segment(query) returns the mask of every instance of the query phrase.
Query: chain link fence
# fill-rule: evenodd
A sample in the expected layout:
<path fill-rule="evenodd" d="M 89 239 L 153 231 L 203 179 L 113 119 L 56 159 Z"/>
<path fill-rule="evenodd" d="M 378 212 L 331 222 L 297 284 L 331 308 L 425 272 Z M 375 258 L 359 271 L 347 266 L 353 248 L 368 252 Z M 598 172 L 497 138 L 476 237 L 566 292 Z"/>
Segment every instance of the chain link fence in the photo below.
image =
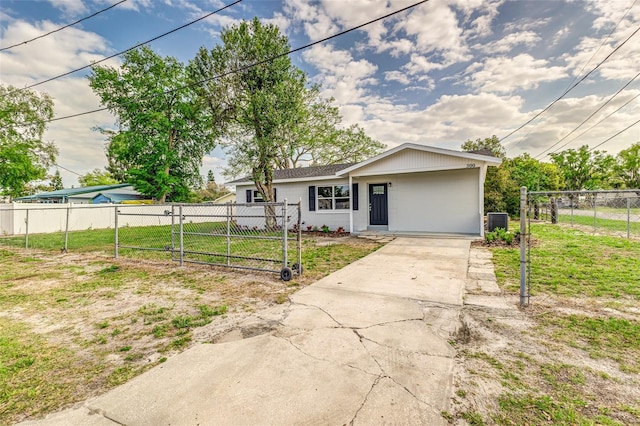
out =
<path fill-rule="evenodd" d="M 0 204 L 0 246 L 14 246 L 28 249 L 59 250 L 63 252 L 74 249 L 91 250 L 98 250 L 108 244 L 113 244 L 113 232 L 115 213 L 113 206 L 69 204 L 28 204 Z"/>
<path fill-rule="evenodd" d="M 536 191 L 528 192 L 524 186 L 521 190 L 520 228 L 521 235 L 520 260 L 520 302 L 521 306 L 528 305 L 530 298 L 531 271 L 533 244 L 535 237 L 532 232 L 531 223 L 544 223 L 571 227 L 590 234 L 612 236 L 635 240 L 640 240 L 640 190 L 559 191 Z"/>
<path fill-rule="evenodd" d="M 302 274 L 300 219 L 300 204 L 289 204 L 285 201 L 280 203 L 148 205 L 82 205 L 72 204 L 30 205 L 10 204 L 0 205 L 0 246 L 10 246 L 34 249 L 69 251 L 110 250 L 116 255 L 150 259 L 172 260 L 181 263 L 197 263 L 251 270 L 278 272 L 283 279 L 289 280 L 293 273 Z"/>
<path fill-rule="evenodd" d="M 283 280 L 289 281 L 295 271 L 299 276 L 302 272 L 301 251 L 300 204 L 289 204 L 285 202 L 274 203 L 171 205 L 161 212 L 132 210 L 125 207 L 117 209 L 115 240 L 115 256 L 127 251 L 163 252 L 182 265 L 186 262 L 279 273 Z M 141 223 L 150 221 L 158 224 L 146 225 Z"/>

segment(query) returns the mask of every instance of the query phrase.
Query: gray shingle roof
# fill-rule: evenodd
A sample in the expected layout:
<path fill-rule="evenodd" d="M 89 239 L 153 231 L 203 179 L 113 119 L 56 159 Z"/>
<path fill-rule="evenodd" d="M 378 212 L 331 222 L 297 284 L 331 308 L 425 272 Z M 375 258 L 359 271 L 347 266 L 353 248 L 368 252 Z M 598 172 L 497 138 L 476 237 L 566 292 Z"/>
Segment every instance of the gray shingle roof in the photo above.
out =
<path fill-rule="evenodd" d="M 341 164 L 337 164 L 316 166 L 293 168 L 294 169 L 275 170 L 274 175 L 274 180 L 300 179 L 304 178 L 319 177 L 327 176 L 332 177 L 338 172 L 355 164 L 356 163 L 345 163 Z M 235 184 L 247 182 L 253 182 L 249 176 L 245 176 L 245 177 L 228 182 L 225 184 Z"/>

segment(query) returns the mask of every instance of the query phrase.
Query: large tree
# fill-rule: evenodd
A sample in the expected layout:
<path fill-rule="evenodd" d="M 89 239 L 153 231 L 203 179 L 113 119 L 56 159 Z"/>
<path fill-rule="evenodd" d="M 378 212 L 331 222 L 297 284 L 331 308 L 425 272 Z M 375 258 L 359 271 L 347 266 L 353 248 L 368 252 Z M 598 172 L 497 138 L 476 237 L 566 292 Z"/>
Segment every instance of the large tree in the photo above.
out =
<path fill-rule="evenodd" d="M 578 150 L 570 149 L 557 153 L 550 154 L 553 163 L 556 164 L 563 174 L 565 183 L 566 190 L 581 190 L 585 189 L 590 190 L 610 187 L 609 180 L 616 160 L 612 156 L 600 151 L 590 151 L 587 145 L 583 145 Z"/>
<path fill-rule="evenodd" d="M 273 177 L 280 146 L 279 133 L 281 129 L 291 126 L 301 119 L 306 79 L 304 73 L 292 65 L 287 53 L 290 49 L 288 41 L 275 25 L 264 25 L 256 18 L 250 22 L 243 21 L 222 31 L 221 36 L 222 44 L 216 46 L 210 51 L 202 47 L 189 66 L 194 79 L 209 81 L 200 86 L 200 95 L 209 109 L 214 125 L 225 122 L 225 136 L 230 169 L 247 170 L 264 200 L 268 202 L 274 201 Z M 266 206 L 267 228 L 276 226 L 274 210 Z"/>
<path fill-rule="evenodd" d="M 469 152 L 474 151 L 486 150 L 490 151 L 492 155 L 499 158 L 504 159 L 506 158 L 506 150 L 496 135 L 491 136 L 493 137 L 483 139 L 479 138 L 474 141 L 470 139 L 463 143 L 461 147 L 463 151 Z"/>
<path fill-rule="evenodd" d="M 0 194 L 15 197 L 25 194 L 26 185 L 31 181 L 44 179 L 48 169 L 55 161 L 57 150 L 54 144 L 43 140 L 43 135 L 46 128 L 46 120 L 53 118 L 53 99 L 47 94 L 0 84 Z"/>
<path fill-rule="evenodd" d="M 94 66 L 89 77 L 90 86 L 100 98 L 102 103 L 117 117 L 118 131 L 101 130 L 108 135 L 107 152 L 111 171 L 119 166 L 126 168 L 122 176 L 113 176 L 118 180 L 124 178 L 142 193 L 160 202 L 189 200 L 191 189 L 201 186 L 200 168 L 203 156 L 214 148 L 218 134 L 216 126 L 212 126 L 200 104 L 194 101 L 193 91 L 188 88 L 189 84 L 184 65 L 172 57 L 161 57 L 147 46 L 123 54 L 123 64 L 119 69 L 106 66 Z"/>
<path fill-rule="evenodd" d="M 110 172 L 97 168 L 83 175 L 78 177 L 79 182 L 81 187 L 85 187 L 103 185 L 109 185 L 121 183 L 113 177 Z"/>
<path fill-rule="evenodd" d="M 333 106 L 334 98 L 322 98 L 318 86 L 313 86 L 305 90 L 302 107 L 297 120 L 287 126 L 278 129 L 278 140 L 280 152 L 276 159 L 276 165 L 278 169 L 296 168 L 306 164 L 315 165 L 321 165 L 343 163 L 357 163 L 374 156 L 383 151 L 385 145 L 369 137 L 360 126 L 354 125 L 345 128 L 341 126 L 342 118 L 337 107 Z"/>
<path fill-rule="evenodd" d="M 637 142 L 627 149 L 620 151 L 617 157 L 617 162 L 615 169 L 616 177 L 620 179 L 628 189 L 640 189 L 640 142 Z"/>

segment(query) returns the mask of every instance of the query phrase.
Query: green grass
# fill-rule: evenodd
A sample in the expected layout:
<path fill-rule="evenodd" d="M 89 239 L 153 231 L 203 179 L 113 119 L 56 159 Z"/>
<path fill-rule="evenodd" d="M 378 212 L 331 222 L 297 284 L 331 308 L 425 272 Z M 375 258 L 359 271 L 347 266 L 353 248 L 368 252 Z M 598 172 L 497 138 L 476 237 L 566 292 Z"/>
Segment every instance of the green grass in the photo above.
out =
<path fill-rule="evenodd" d="M 608 219 L 597 217 L 595 221 L 596 225 L 596 231 L 607 231 L 622 232 L 626 234 L 627 231 L 626 212 L 617 219 Z M 566 224 L 574 224 L 592 227 L 594 226 L 594 220 L 593 216 L 584 216 L 574 215 L 573 218 L 569 215 L 559 215 L 558 218 L 559 223 Z M 629 224 L 629 231 L 631 235 L 640 235 L 640 222 L 636 221 L 631 221 Z"/>
<path fill-rule="evenodd" d="M 546 224 L 531 224 L 531 231 L 534 243 L 531 253 L 531 295 L 549 294 L 577 297 L 596 297 L 605 296 L 615 298 L 625 297 L 640 301 L 640 242 L 625 239 L 618 237 L 594 236 L 577 229 Z M 493 252 L 496 265 L 496 275 L 500 283 L 509 291 L 519 291 L 519 248 L 495 248 Z"/>
<path fill-rule="evenodd" d="M 35 415 L 46 412 L 75 400 L 78 390 L 87 384 L 87 379 L 101 368 L 90 360 L 81 360 L 75 357 L 73 351 L 51 344 L 44 338 L 31 332 L 27 325 L 0 316 L 0 328 L 2 332 L 0 336 L 0 424 L 7 424 L 16 413 Z"/>
<path fill-rule="evenodd" d="M 524 311 L 534 325 L 523 334 L 552 353 L 561 355 L 563 362 L 537 354 L 512 353 L 506 349 L 492 355 L 480 352 L 465 353 L 465 359 L 485 362 L 492 372 L 492 377 L 502 385 L 503 391 L 497 400 L 498 408 L 484 417 L 487 423 L 503 425 L 611 425 L 640 424 L 640 408 L 633 396 L 622 395 L 616 387 L 619 375 L 627 375 L 634 384 L 640 371 L 640 322 L 613 310 L 605 311 L 600 307 L 636 307 L 640 298 L 640 242 L 619 237 L 596 235 L 569 226 L 534 223 L 531 227 L 533 246 L 531 250 L 531 276 L 532 308 Z M 519 248 L 493 247 L 493 260 L 499 284 L 506 293 L 517 293 L 519 289 Z M 583 361 L 571 361 L 575 353 L 600 361 L 603 368 L 586 368 Z M 573 216 L 588 225 L 594 218 Z M 619 372 L 610 375 L 610 365 L 617 365 Z M 458 413 L 466 419 L 476 413 Z M 566 313 L 564 307 L 581 313 Z M 613 221 L 602 220 L 614 229 Z M 625 404 L 615 397 L 625 399 Z"/>
<path fill-rule="evenodd" d="M 184 350 L 196 341 L 194 329 L 214 321 L 218 316 L 252 310 L 267 303 L 284 303 L 289 295 L 303 285 L 346 265 L 378 248 L 380 244 L 358 239 L 337 238 L 320 242 L 314 238 L 305 238 L 303 255 L 304 275 L 285 284 L 269 274 L 259 274 L 248 280 L 245 272 L 199 267 L 178 268 L 178 263 L 118 261 L 101 254 L 111 252 L 113 242 L 92 238 L 103 231 L 82 231 L 77 234 L 90 243 L 72 256 L 60 255 L 56 245 L 53 250 L 25 250 L 20 247 L 0 247 L 0 310 L 10 316 L 0 316 L 0 424 L 11 424 L 26 418 L 37 417 L 86 398 L 89 393 L 101 392 L 126 381 L 167 358 L 172 352 Z M 94 247 L 98 252 L 81 253 Z M 158 361 L 148 362 L 154 356 Z"/>

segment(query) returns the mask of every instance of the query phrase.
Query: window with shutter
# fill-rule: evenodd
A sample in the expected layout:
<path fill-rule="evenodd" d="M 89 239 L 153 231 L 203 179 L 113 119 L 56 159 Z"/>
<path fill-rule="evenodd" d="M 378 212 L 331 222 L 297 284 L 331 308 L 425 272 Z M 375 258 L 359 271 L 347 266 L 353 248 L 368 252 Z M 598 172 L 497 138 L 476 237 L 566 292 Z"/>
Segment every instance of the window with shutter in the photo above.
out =
<path fill-rule="evenodd" d="M 309 186 L 309 211 L 315 211 L 316 209 L 316 187 L 314 186 Z"/>

